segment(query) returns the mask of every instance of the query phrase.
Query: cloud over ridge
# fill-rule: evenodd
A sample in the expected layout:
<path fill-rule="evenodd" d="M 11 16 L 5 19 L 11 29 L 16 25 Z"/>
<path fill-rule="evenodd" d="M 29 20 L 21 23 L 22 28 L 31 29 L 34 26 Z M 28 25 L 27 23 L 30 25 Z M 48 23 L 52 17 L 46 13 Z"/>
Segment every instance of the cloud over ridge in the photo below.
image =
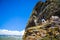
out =
<path fill-rule="evenodd" d="M 24 34 L 24 30 L 20 31 L 12 31 L 4 29 L 0 29 L 0 35 L 23 35 Z"/>

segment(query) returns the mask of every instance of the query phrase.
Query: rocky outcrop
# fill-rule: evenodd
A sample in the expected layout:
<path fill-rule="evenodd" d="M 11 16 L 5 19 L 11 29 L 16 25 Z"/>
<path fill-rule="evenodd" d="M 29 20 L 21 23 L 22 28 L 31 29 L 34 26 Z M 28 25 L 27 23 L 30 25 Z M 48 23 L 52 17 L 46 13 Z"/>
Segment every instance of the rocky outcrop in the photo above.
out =
<path fill-rule="evenodd" d="M 41 2 L 41 1 L 37 3 L 37 4 L 34 9 L 29 20 L 25 30 L 25 33 L 23 37 L 23 40 L 60 40 L 60 1 L 58 0 L 46 0 L 46 2 Z"/>

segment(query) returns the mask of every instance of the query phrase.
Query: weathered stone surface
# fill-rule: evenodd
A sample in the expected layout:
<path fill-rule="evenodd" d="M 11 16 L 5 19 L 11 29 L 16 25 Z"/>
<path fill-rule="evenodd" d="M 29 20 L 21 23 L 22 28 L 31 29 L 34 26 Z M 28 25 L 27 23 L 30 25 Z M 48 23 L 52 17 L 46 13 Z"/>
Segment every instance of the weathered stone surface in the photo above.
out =
<path fill-rule="evenodd" d="M 26 27 L 24 37 L 23 35 L 23 40 L 60 40 L 60 1 L 58 0 L 46 0 L 46 2 L 41 2 L 41 1 L 37 3 L 37 4 L 34 9 L 30 18 Z"/>

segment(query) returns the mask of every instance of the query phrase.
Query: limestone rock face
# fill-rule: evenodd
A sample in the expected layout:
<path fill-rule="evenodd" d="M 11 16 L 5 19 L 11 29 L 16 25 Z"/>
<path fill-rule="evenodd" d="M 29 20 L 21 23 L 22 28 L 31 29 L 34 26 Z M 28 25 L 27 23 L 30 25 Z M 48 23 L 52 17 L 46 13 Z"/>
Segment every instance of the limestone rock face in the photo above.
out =
<path fill-rule="evenodd" d="M 29 20 L 27 24 L 23 38 L 23 40 L 60 40 L 60 1 L 58 0 L 46 0 L 46 2 L 43 2 L 39 1 L 34 8 Z"/>

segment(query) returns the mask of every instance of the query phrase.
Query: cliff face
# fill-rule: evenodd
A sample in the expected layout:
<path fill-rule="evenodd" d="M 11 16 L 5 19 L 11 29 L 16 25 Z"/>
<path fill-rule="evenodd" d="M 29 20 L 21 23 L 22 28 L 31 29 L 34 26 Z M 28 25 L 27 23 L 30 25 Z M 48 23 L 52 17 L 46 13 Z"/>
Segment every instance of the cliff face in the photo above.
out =
<path fill-rule="evenodd" d="M 60 1 L 58 0 L 46 0 L 46 2 L 41 2 L 41 1 L 37 3 L 32 13 L 30 18 L 26 27 L 24 37 L 23 35 L 23 40 L 60 40 Z"/>

